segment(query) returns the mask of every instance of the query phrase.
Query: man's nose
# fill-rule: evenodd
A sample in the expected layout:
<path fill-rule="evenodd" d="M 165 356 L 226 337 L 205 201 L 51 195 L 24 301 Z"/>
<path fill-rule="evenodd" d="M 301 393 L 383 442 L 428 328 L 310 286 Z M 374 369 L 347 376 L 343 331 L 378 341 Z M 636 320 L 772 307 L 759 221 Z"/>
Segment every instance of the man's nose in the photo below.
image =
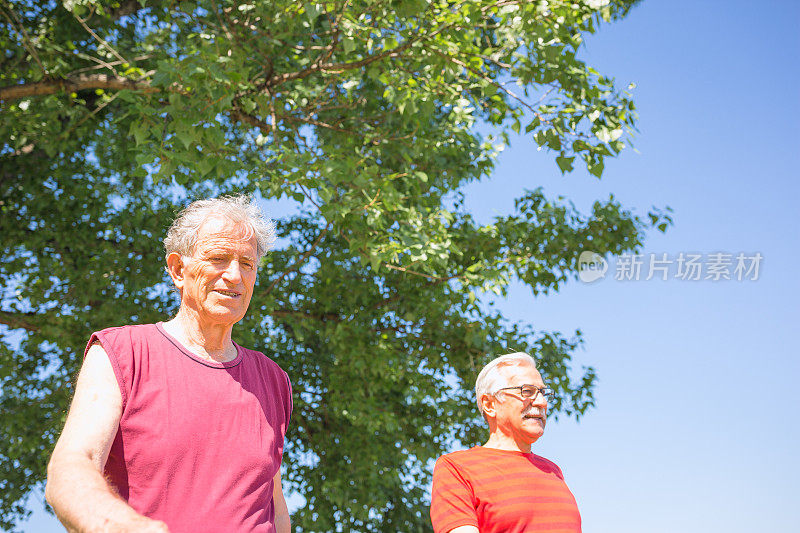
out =
<path fill-rule="evenodd" d="M 546 408 L 548 403 L 547 398 L 541 391 L 537 393 L 537 394 L 533 400 L 532 404 L 541 407 Z"/>
<path fill-rule="evenodd" d="M 223 274 L 223 278 L 227 281 L 231 283 L 237 284 L 241 282 L 242 278 L 241 271 L 241 266 L 238 260 L 232 259 L 228 265 Z"/>

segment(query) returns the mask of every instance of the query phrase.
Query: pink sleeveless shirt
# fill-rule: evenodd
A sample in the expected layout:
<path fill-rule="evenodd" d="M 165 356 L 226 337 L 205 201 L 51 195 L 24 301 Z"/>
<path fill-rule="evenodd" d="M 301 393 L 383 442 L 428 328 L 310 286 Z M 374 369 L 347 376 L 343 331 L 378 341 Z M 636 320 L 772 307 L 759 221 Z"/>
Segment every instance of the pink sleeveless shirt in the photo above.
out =
<path fill-rule="evenodd" d="M 88 344 L 99 341 L 109 356 L 122 396 L 122 415 L 105 469 L 105 475 L 123 498 L 140 514 L 166 522 L 172 533 L 225 531 L 274 532 L 273 478 L 280 468 L 285 433 L 292 408 L 291 388 L 286 372 L 261 353 L 237 346 L 237 358 L 227 363 L 213 363 L 198 358 L 165 332 L 160 323 L 111 328 L 94 333 Z"/>

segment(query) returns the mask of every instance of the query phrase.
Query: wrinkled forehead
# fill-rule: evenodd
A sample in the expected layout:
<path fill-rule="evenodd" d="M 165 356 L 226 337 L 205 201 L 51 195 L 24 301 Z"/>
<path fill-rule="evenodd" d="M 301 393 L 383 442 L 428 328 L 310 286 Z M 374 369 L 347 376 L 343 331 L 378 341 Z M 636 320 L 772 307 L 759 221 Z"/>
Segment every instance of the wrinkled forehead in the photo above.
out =
<path fill-rule="evenodd" d="M 193 252 L 208 247 L 220 246 L 229 247 L 234 246 L 240 248 L 247 247 L 252 248 L 252 254 L 255 258 L 257 254 L 257 239 L 254 231 L 250 224 L 234 221 L 222 216 L 215 215 L 211 215 L 202 223 L 197 232 L 194 243 Z"/>
<path fill-rule="evenodd" d="M 499 367 L 498 371 L 505 381 L 507 386 L 513 386 L 525 384 L 532 384 L 540 387 L 544 385 L 541 375 L 533 365 L 521 362 L 510 365 Z"/>

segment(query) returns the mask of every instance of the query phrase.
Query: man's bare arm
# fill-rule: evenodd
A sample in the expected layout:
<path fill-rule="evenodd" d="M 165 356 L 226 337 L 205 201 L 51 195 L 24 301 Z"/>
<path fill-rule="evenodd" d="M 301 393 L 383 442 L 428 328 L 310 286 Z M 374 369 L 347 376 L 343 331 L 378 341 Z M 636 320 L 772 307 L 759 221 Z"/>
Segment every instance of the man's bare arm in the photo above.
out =
<path fill-rule="evenodd" d="M 66 529 L 71 532 L 117 531 L 168 532 L 166 524 L 142 516 L 116 495 L 102 475 L 109 452 L 117 431 L 122 412 L 122 397 L 107 354 L 99 343 L 95 343 L 89 349 L 80 372 L 75 393 L 65 426 L 49 462 L 45 497 Z"/>
<path fill-rule="evenodd" d="M 275 511 L 275 523 L 276 533 L 291 533 L 290 517 L 287 504 L 283 492 L 281 483 L 280 470 L 279 470 L 274 477 L 273 499 Z"/>

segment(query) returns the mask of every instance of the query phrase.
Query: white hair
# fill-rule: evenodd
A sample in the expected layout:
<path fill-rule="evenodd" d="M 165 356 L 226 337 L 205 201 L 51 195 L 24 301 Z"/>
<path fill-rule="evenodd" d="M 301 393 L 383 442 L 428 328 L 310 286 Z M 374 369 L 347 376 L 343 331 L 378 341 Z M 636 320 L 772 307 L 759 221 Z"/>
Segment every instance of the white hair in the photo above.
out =
<path fill-rule="evenodd" d="M 167 256 L 174 252 L 190 257 L 194 252 L 198 231 L 205 221 L 211 217 L 220 217 L 235 223 L 249 225 L 257 241 L 257 259 L 262 258 L 275 242 L 276 234 L 274 223 L 265 216 L 249 195 L 236 195 L 195 201 L 181 211 L 170 227 L 164 240 L 164 244 Z"/>
<path fill-rule="evenodd" d="M 524 352 L 516 352 L 497 357 L 486 365 L 481 370 L 477 378 L 475 388 L 476 400 L 480 413 L 485 416 L 481 400 L 482 396 L 487 394 L 492 395 L 498 392 L 499 389 L 507 385 L 506 379 L 500 372 L 500 368 L 511 366 L 531 365 L 535 370 L 536 366 L 536 362 L 530 355 Z"/>

